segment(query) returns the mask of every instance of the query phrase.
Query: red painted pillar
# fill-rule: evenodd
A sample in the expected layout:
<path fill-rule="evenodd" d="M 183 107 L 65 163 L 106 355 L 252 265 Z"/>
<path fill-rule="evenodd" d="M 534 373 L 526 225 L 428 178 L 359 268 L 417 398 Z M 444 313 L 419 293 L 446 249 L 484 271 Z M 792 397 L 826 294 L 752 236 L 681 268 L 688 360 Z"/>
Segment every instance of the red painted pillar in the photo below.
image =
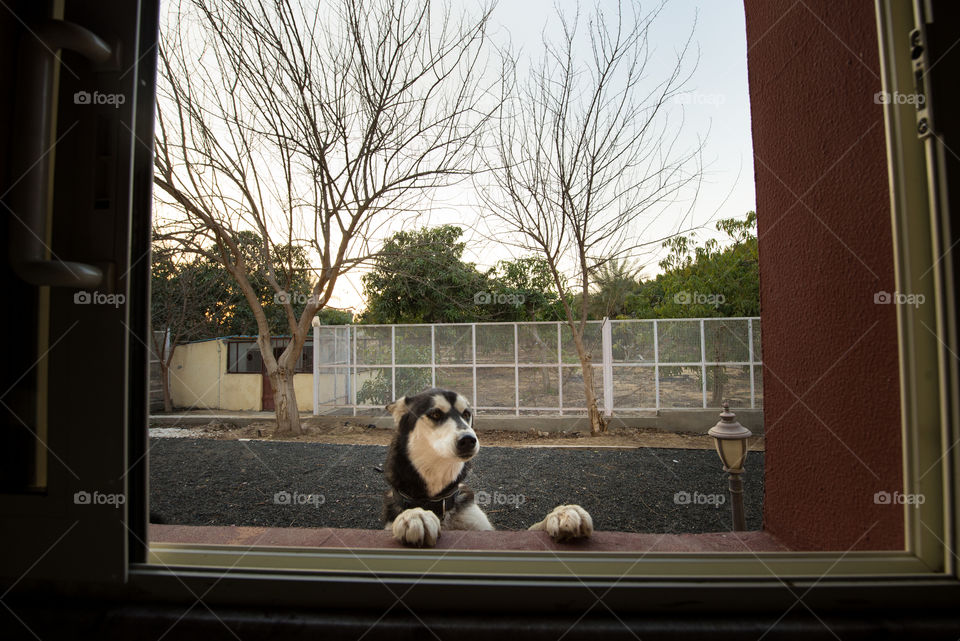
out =
<path fill-rule="evenodd" d="M 895 291 L 882 105 L 873 99 L 881 87 L 874 3 L 824 0 L 745 0 L 757 201 L 763 341 L 766 455 L 764 527 L 792 548 L 806 550 L 903 549 L 902 507 L 874 503 L 876 492 L 902 489 L 901 443 L 896 321 L 894 305 L 874 303 L 875 293 Z"/>

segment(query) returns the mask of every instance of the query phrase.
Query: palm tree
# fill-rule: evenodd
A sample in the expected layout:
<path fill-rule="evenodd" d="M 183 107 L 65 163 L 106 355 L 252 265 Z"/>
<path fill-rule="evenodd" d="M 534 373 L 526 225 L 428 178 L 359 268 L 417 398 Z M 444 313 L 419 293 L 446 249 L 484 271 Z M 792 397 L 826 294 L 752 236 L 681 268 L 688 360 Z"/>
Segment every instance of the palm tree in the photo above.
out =
<path fill-rule="evenodd" d="M 625 313 L 625 303 L 627 296 L 637 292 L 640 288 L 639 275 L 643 266 L 637 266 L 624 259 L 615 258 L 603 262 L 595 269 L 592 278 L 596 291 L 590 294 L 590 302 L 591 310 L 595 318 L 609 317 L 614 318 Z"/>

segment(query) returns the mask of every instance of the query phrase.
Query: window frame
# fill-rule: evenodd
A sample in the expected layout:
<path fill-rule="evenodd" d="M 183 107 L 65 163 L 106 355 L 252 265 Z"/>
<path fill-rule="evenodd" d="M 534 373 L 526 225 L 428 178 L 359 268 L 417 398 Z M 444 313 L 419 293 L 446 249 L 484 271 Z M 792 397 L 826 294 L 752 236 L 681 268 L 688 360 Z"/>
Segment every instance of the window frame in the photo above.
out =
<path fill-rule="evenodd" d="M 242 371 L 237 371 L 231 368 L 231 364 L 236 366 L 238 362 L 233 353 L 239 349 L 238 345 L 247 344 L 256 346 L 259 354 L 259 346 L 256 338 L 229 338 L 225 340 L 227 347 L 227 362 L 225 374 L 260 374 L 264 373 L 261 353 L 261 369 L 254 372 Z M 313 340 L 312 336 L 308 336 L 305 340 L 295 366 L 294 374 L 312 374 L 313 370 L 312 366 L 313 352 L 312 348 Z M 281 336 L 270 338 L 273 349 L 284 349 L 290 341 L 290 337 Z"/>
<path fill-rule="evenodd" d="M 227 364 L 225 374 L 252 374 L 261 375 L 263 370 L 262 357 L 258 348 L 257 352 L 260 354 L 260 368 L 256 371 L 251 372 L 247 371 L 239 371 L 237 367 L 239 363 L 239 350 L 241 345 L 248 344 L 253 346 L 257 346 L 257 339 L 235 339 L 231 338 L 226 340 L 227 346 Z"/>
<path fill-rule="evenodd" d="M 366 603 L 391 604 L 395 599 L 391 585 L 403 586 L 424 595 L 450 587 L 497 587 L 484 592 L 477 605 L 509 609 L 520 594 L 524 609 L 530 606 L 530 586 L 543 591 L 548 605 L 565 598 L 592 601 L 604 590 L 611 608 L 614 601 L 629 610 L 663 607 L 685 593 L 697 607 L 730 603 L 722 591 L 735 586 L 736 597 L 752 610 L 796 600 L 795 590 L 809 590 L 827 601 L 837 595 L 896 594 L 898 604 L 930 605 L 942 600 L 946 585 L 959 592 L 952 543 L 956 496 L 952 491 L 956 454 L 945 447 L 954 429 L 946 406 L 951 388 L 945 367 L 951 349 L 923 327 L 940 326 L 939 318 L 956 310 L 946 309 L 944 292 L 933 285 L 944 279 L 921 279 L 920 274 L 934 261 L 932 239 L 938 220 L 911 212 L 930 211 L 924 143 L 916 138 L 913 105 L 888 104 L 885 109 L 897 290 L 924 294 L 934 305 L 898 306 L 905 493 L 924 493 L 928 500 L 915 508 L 904 508 L 906 547 L 905 551 L 828 553 L 820 552 L 693 554 L 552 553 L 407 550 L 314 550 L 306 548 L 235 548 L 211 545 L 153 544 L 149 552 L 153 565 L 137 564 L 131 567 L 132 582 L 151 591 L 175 588 L 170 578 L 213 581 L 219 598 L 244 600 L 244 587 L 255 581 L 284 602 L 331 604 L 330 584 L 339 586 L 333 603 L 350 604 L 362 593 Z M 877 14 L 884 90 L 891 92 L 913 85 L 906 37 L 914 21 L 911 8 L 904 3 L 877 1 Z M 932 373 L 941 381 L 940 387 L 921 384 Z M 459 607 L 471 607 L 458 597 Z M 643 592 L 642 603 L 632 600 Z M 949 268 L 943 261 L 935 270 Z"/>
<path fill-rule="evenodd" d="M 957 436 L 946 400 L 957 382 L 949 379 L 950 348 L 924 327 L 942 327 L 955 310 L 945 307 L 950 298 L 943 289 L 945 260 L 937 265 L 938 278 L 924 280 L 920 274 L 934 261 L 932 241 L 940 231 L 937 216 L 915 215 L 930 210 L 925 144 L 916 138 L 913 105 L 887 104 L 885 112 L 897 289 L 925 295 L 933 304 L 898 307 L 898 320 L 905 493 L 924 493 L 927 502 L 904 510 L 906 550 L 881 552 L 792 552 L 697 554 L 553 553 L 408 550 L 318 550 L 306 548 L 239 548 L 213 545 L 153 544 L 149 563 L 131 566 L 132 583 L 151 592 L 177 590 L 176 580 L 211 586 L 209 598 L 234 603 L 255 603 L 248 589 L 254 582 L 285 604 L 355 606 L 359 600 L 371 607 L 389 607 L 400 595 L 409 606 L 437 610 L 455 601 L 460 609 L 558 609 L 594 604 L 600 595 L 610 608 L 630 610 L 776 609 L 803 601 L 807 606 L 827 609 L 887 601 L 903 606 L 932 607 L 954 601 L 960 593 L 953 547 L 956 519 L 954 481 L 958 452 L 946 446 Z M 912 89 L 912 71 L 906 43 L 915 18 L 907 3 L 877 0 L 877 25 L 880 38 L 883 90 Z M 932 375 L 940 381 L 939 387 L 923 383 Z"/>

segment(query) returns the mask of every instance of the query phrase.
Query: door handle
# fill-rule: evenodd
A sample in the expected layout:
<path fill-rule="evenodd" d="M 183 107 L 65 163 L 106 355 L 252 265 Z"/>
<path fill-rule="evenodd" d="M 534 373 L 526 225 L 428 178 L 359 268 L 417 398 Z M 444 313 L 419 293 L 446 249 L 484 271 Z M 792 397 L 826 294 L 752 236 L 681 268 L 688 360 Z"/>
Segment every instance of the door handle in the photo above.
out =
<path fill-rule="evenodd" d="M 111 55 L 111 47 L 95 34 L 79 25 L 60 20 L 49 20 L 34 26 L 31 33 L 24 35 L 19 48 L 17 98 L 11 164 L 11 179 L 16 181 L 10 189 L 9 203 L 12 216 L 10 221 L 9 250 L 11 266 L 22 279 L 34 285 L 92 288 L 100 284 L 103 274 L 99 268 L 83 263 L 48 259 L 46 254 L 47 220 L 50 192 L 50 167 L 47 156 L 51 151 L 51 118 L 56 94 L 53 81 L 54 67 L 58 50 L 66 49 L 76 52 L 95 62 L 105 62 Z"/>

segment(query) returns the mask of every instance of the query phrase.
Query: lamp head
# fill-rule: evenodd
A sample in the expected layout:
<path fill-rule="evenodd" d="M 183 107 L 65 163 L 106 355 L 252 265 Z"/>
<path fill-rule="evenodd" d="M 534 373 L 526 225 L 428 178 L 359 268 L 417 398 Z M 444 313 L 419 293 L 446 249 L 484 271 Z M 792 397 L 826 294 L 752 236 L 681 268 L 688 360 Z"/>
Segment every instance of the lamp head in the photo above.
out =
<path fill-rule="evenodd" d="M 723 463 L 725 470 L 733 472 L 738 472 L 742 470 L 747 451 L 747 440 L 753 433 L 737 421 L 734 413 L 729 410 L 729 402 L 724 402 L 723 411 L 720 415 L 720 421 L 707 432 L 715 439 L 718 453 Z"/>

